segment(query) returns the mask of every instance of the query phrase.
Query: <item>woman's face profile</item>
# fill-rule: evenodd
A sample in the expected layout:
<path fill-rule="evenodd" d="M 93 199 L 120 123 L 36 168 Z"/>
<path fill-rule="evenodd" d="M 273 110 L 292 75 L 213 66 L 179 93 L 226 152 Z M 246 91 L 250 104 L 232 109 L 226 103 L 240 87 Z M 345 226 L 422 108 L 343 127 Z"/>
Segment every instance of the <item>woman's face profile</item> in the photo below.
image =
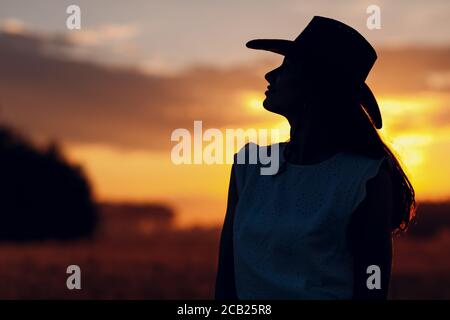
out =
<path fill-rule="evenodd" d="M 265 77 L 269 84 L 266 92 L 265 93 L 266 97 L 262 104 L 266 110 L 288 117 L 293 115 L 300 116 L 301 108 L 305 100 L 304 74 L 300 63 L 295 62 L 285 57 L 282 64 L 278 67 L 267 73 Z"/>

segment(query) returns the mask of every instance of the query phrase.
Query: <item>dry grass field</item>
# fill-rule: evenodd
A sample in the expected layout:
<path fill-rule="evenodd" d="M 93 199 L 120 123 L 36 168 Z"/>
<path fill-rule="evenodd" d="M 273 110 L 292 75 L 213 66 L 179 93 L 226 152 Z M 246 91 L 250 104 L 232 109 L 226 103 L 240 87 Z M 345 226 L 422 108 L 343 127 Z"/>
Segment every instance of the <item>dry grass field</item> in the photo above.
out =
<path fill-rule="evenodd" d="M 51 298 L 74 299 L 175 299 L 179 298 L 200 299 L 208 299 L 213 297 L 217 255 L 220 232 L 219 228 L 178 230 L 166 226 L 157 231 L 150 228 L 146 224 L 138 223 L 125 213 L 118 215 L 113 219 L 103 212 L 104 219 L 111 219 L 105 224 L 109 230 L 100 229 L 95 239 L 69 242 L 49 242 L 20 244 L 4 243 L 0 245 L 0 283 L 0 299 L 44 299 Z M 391 299 L 450 299 L 450 231 L 445 228 L 431 236 L 421 237 L 406 236 L 395 240 L 395 260 L 391 294 Z M 66 267 L 72 264 L 80 265 L 82 273 L 82 290 L 69 291 L 66 287 Z"/>

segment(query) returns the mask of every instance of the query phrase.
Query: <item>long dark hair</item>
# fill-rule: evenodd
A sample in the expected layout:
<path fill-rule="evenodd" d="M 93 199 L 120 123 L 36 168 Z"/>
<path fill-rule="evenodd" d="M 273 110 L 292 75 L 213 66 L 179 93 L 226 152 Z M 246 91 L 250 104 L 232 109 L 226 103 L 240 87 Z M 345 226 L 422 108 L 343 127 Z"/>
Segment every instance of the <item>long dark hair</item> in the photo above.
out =
<path fill-rule="evenodd" d="M 394 208 L 391 225 L 393 233 L 400 233 L 406 230 L 413 219 L 416 211 L 415 191 L 409 179 L 403 169 L 398 157 L 387 145 L 383 140 L 372 122 L 369 116 L 360 104 L 359 94 L 356 88 L 349 91 L 348 87 L 344 88 L 339 85 L 334 85 L 332 89 L 326 89 L 327 94 L 323 94 L 323 87 L 309 88 L 309 96 L 315 99 L 307 98 L 307 106 L 321 112 L 319 117 L 321 122 L 320 125 L 325 126 L 333 133 L 333 143 L 335 143 L 340 151 L 352 152 L 364 155 L 371 158 L 378 159 L 386 156 L 390 159 L 392 166 L 392 172 L 391 172 L 394 194 L 393 193 L 394 204 Z M 286 160 L 281 164 L 277 175 L 282 173 L 286 168 Z M 326 106 L 325 112 L 319 106 Z M 285 148 L 288 153 L 290 148 Z M 321 94 L 317 93 L 321 90 Z M 286 142 L 289 144 L 290 140 Z"/>

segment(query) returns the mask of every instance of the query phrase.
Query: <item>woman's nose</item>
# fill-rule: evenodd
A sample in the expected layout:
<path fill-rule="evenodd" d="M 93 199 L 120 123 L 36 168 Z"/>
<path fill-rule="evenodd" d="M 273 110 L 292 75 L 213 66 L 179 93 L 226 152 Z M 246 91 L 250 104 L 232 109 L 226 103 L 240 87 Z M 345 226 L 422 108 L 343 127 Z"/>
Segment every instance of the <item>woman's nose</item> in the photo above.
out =
<path fill-rule="evenodd" d="M 265 79 L 270 83 L 274 83 L 279 73 L 280 67 L 276 68 L 271 71 L 267 73 L 266 72 Z"/>

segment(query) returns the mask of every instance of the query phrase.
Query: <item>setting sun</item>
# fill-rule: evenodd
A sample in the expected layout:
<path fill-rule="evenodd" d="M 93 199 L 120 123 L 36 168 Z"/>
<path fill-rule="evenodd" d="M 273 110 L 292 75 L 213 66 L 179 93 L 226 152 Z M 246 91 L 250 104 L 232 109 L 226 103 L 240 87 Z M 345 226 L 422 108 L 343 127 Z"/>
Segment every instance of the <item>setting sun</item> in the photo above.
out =
<path fill-rule="evenodd" d="M 252 113 L 258 113 L 263 112 L 265 111 L 263 107 L 264 95 L 257 92 L 245 92 L 240 95 L 240 98 L 244 105 L 246 110 L 247 110 Z"/>

